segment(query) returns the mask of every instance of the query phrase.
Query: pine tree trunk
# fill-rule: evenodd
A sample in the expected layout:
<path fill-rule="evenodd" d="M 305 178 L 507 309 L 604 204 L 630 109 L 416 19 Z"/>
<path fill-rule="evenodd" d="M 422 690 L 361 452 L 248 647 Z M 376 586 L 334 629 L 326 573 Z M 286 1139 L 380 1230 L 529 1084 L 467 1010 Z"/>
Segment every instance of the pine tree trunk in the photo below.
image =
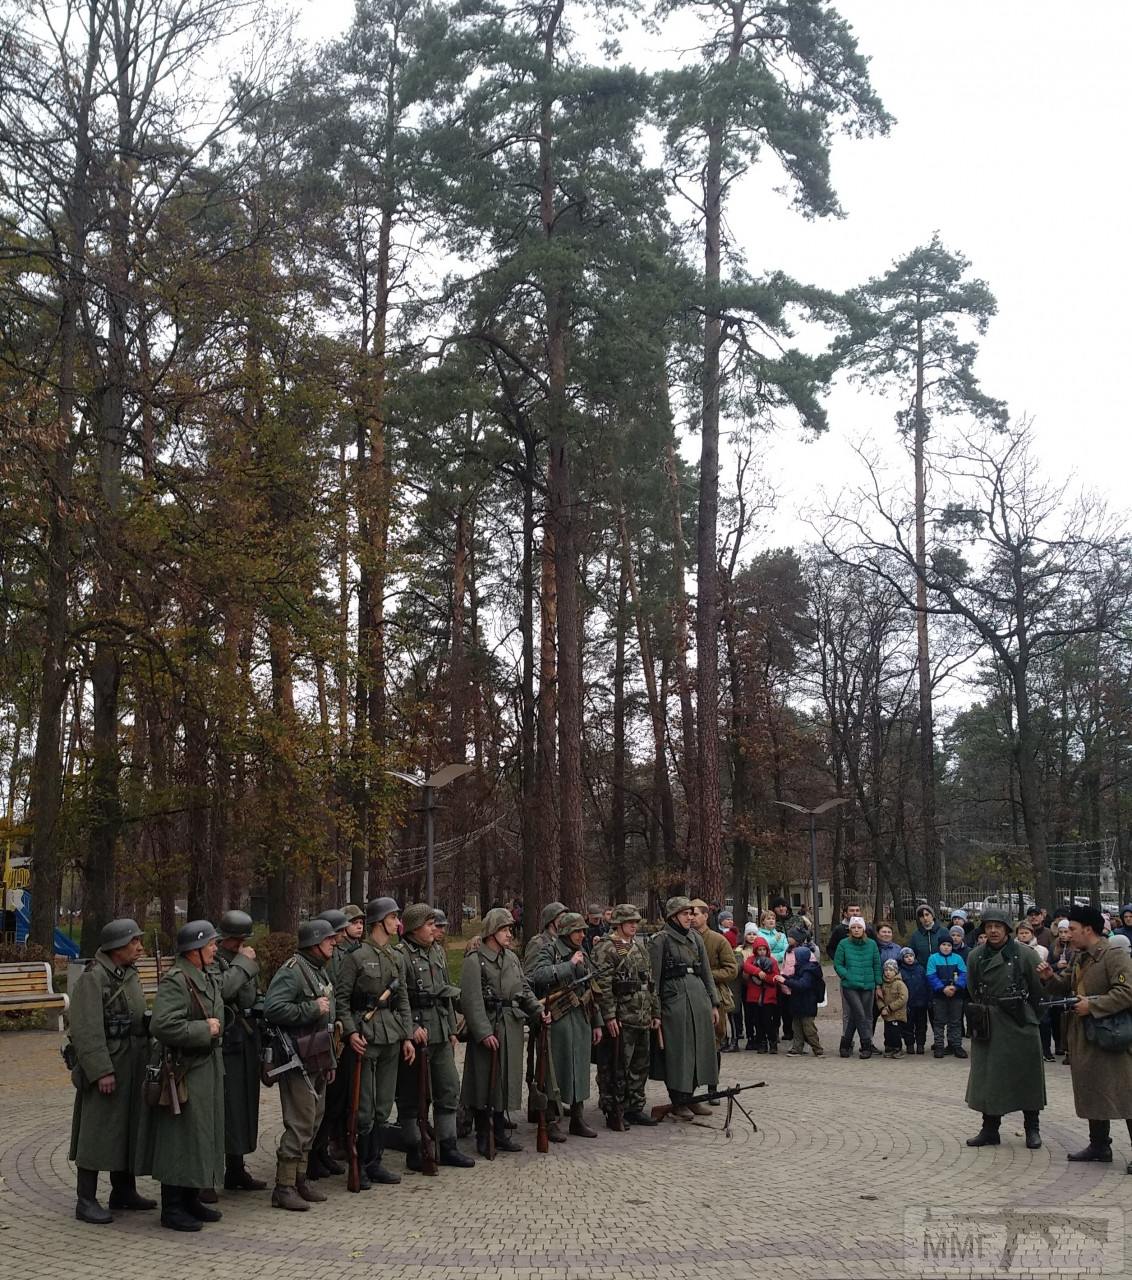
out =
<path fill-rule="evenodd" d="M 610 840 L 609 844 L 610 898 L 614 903 L 627 900 L 626 834 L 626 805 L 625 801 L 626 771 L 626 650 L 628 573 L 622 557 L 615 622 L 615 641 L 613 695 L 613 724 Z"/>
<path fill-rule="evenodd" d="M 557 730 L 557 599 L 553 532 L 548 527 L 544 532 L 540 555 L 540 644 L 536 776 L 536 839 L 539 850 L 537 901 L 542 905 L 559 898 L 559 859 L 553 854 L 557 847 L 557 791 L 555 785 L 557 754 L 556 738 Z"/>
<path fill-rule="evenodd" d="M 521 883 L 524 908 L 523 923 L 524 940 L 529 940 L 537 930 L 538 918 L 539 864 L 545 857 L 545 849 L 541 856 L 538 835 L 536 776 L 536 732 L 534 622 L 535 575 L 534 564 L 534 486 L 536 461 L 534 438 L 527 433 L 524 438 L 523 503 L 523 530 L 521 580 L 522 669 L 521 673 L 520 758 Z"/>

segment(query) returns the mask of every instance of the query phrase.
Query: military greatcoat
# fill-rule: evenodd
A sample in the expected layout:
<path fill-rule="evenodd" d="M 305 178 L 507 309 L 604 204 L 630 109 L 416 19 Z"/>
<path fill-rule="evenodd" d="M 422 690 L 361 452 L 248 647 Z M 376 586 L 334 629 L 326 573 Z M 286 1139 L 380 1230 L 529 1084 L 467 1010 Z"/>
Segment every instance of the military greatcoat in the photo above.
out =
<path fill-rule="evenodd" d="M 968 959 L 968 992 L 973 1003 L 989 1005 L 990 1040 L 972 1037 L 970 1073 L 966 1093 L 967 1105 L 982 1114 L 999 1116 L 1017 1110 L 1039 1110 L 1047 1104 L 1040 1038 L 1038 1004 L 1043 991 L 1036 970 L 1040 958 L 1033 949 L 1010 939 L 1000 949 L 984 945 L 976 948 Z"/>
<path fill-rule="evenodd" d="M 462 1101 L 468 1109 L 481 1110 L 488 1106 L 492 1053 L 481 1042 L 493 1033 L 500 1041 L 494 1104 L 497 1111 L 521 1106 L 523 1075 L 523 1031 L 526 1018 L 541 1015 L 541 1006 L 527 981 L 517 956 L 508 949 L 495 950 L 485 945 L 465 955 L 461 975 L 461 1005 L 469 1032 L 462 1089 Z"/>
<path fill-rule="evenodd" d="M 566 1106 L 584 1102 L 590 1095 L 590 1073 L 593 1030 L 601 1024 L 596 1004 L 588 987 L 582 986 L 567 992 L 556 1001 L 552 1000 L 555 990 L 594 971 L 587 956 L 576 966 L 571 959 L 575 952 L 568 939 L 558 936 L 550 948 L 542 948 L 529 972 L 532 988 L 548 993 L 547 1007 L 552 1010 L 549 1042 L 555 1080 L 561 1102 Z"/>
<path fill-rule="evenodd" d="M 218 1187 L 224 1173 L 224 1126 L 223 1057 L 219 1038 L 211 1036 L 205 1019 L 216 1018 L 223 1024 L 224 1010 L 219 980 L 211 973 L 198 969 L 181 955 L 158 985 L 150 1031 L 158 1045 L 172 1050 L 177 1072 L 184 1071 L 189 1100 L 178 1116 L 168 1107 L 143 1108 L 139 1141 L 139 1172 L 150 1174 L 162 1183 L 193 1188 Z"/>
<path fill-rule="evenodd" d="M 653 1066 L 653 1078 L 663 1078 L 671 1093 L 692 1093 L 697 1089 L 714 1088 L 718 1082 L 715 1033 L 711 1013 L 720 1002 L 703 941 L 695 930 L 684 930 L 670 921 L 651 938 L 650 958 L 659 996 L 664 1042 L 663 1067 L 658 1063 Z"/>
<path fill-rule="evenodd" d="M 230 1155 L 244 1155 L 255 1150 L 258 1144 L 258 1131 L 260 1092 L 260 1032 L 250 1013 L 258 998 L 257 980 L 259 969 L 258 961 L 220 948 L 214 965 L 220 982 L 226 1017 L 223 1039 L 225 1124 L 225 1152 Z"/>
<path fill-rule="evenodd" d="M 1064 1011 L 1062 1025 L 1066 1032 L 1076 1112 L 1079 1117 L 1092 1120 L 1113 1119 L 1132 1119 L 1132 1046 L 1119 1050 L 1100 1048 L 1086 1036 L 1086 1025 L 1092 1016 L 1104 1017 L 1132 1007 L 1132 956 L 1101 938 L 1090 949 L 1076 952 L 1072 968 L 1065 974 L 1055 975 L 1044 983 L 1047 991 L 1065 995 L 1088 996 L 1090 1012 L 1079 1017 L 1070 1009 Z"/>
<path fill-rule="evenodd" d="M 110 956 L 100 949 L 75 984 L 69 1010 L 69 1038 L 79 1061 L 71 1075 L 76 1091 L 73 1115 L 70 1157 L 81 1169 L 127 1171 L 133 1170 L 140 1105 L 140 1089 L 148 1054 L 144 1023 L 146 1004 L 136 967 L 117 967 Z M 102 1095 L 96 1081 L 112 1073 L 117 1082 L 113 1094 Z"/>

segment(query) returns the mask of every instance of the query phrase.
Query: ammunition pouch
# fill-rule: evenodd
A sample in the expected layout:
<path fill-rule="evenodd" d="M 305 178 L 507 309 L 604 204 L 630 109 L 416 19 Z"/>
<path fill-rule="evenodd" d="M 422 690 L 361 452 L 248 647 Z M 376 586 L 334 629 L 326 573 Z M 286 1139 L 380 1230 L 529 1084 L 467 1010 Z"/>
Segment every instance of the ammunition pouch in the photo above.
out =
<path fill-rule="evenodd" d="M 699 975 L 698 967 L 696 965 L 672 964 L 665 961 L 661 971 L 661 978 L 665 981 L 671 981 Z"/>
<path fill-rule="evenodd" d="M 442 1008 L 446 1002 L 447 998 L 430 993 L 409 991 L 409 1000 L 410 1008 L 415 1010 Z"/>
<path fill-rule="evenodd" d="M 104 1018 L 104 1032 L 107 1040 L 122 1040 L 130 1038 L 134 1034 L 133 1025 L 133 1018 L 130 1013 L 110 1015 Z M 145 1034 L 140 1027 L 137 1033 L 139 1037 Z"/>
<path fill-rule="evenodd" d="M 293 1038 L 297 1055 L 308 1072 L 325 1074 L 334 1069 L 335 1061 L 333 1051 L 331 1030 L 326 1026 L 320 1026 L 304 1033 L 296 1033 Z"/>
<path fill-rule="evenodd" d="M 997 1005 L 1002 1013 L 1020 1026 L 1027 1025 L 1026 1011 L 1027 1002 L 1022 995 L 1009 995 L 998 998 Z"/>
<path fill-rule="evenodd" d="M 991 1029 L 990 1006 L 985 1003 L 973 1001 L 967 1005 L 967 1012 L 973 1039 L 988 1042 L 991 1038 Z"/>
<path fill-rule="evenodd" d="M 643 977 L 632 979 L 624 978 L 612 980 L 612 993 L 614 997 L 625 998 L 633 996 L 648 989 L 648 979 Z"/>

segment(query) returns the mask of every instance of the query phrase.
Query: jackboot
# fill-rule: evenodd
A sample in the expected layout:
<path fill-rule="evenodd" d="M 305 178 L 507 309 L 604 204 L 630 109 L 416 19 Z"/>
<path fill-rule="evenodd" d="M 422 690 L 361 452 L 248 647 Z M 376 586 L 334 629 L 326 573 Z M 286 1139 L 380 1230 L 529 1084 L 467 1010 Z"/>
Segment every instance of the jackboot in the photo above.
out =
<path fill-rule="evenodd" d="M 344 1171 L 341 1165 L 331 1159 L 328 1152 L 321 1148 L 313 1148 L 308 1156 L 307 1169 L 307 1175 L 309 1180 L 317 1180 L 332 1175 L 336 1168 L 339 1173 Z"/>
<path fill-rule="evenodd" d="M 218 1203 L 218 1195 L 213 1187 L 198 1189 L 196 1197 L 202 1204 L 209 1205 Z"/>
<path fill-rule="evenodd" d="M 970 1147 L 979 1147 L 995 1145 L 1000 1145 L 1001 1140 L 1000 1133 L 1001 1116 L 993 1116 L 984 1114 L 982 1118 L 982 1125 L 979 1132 L 972 1138 L 966 1140 L 966 1145 Z"/>
<path fill-rule="evenodd" d="M 382 1163 L 382 1156 L 384 1148 L 380 1130 L 375 1127 L 370 1133 L 367 1145 L 367 1156 L 365 1170 L 371 1184 L 386 1185 L 395 1185 L 401 1183 L 401 1175 L 384 1167 Z"/>
<path fill-rule="evenodd" d="M 109 1199 L 109 1208 L 116 1210 L 125 1210 L 138 1211 L 151 1210 L 157 1208 L 157 1201 L 140 1195 L 137 1190 L 135 1174 L 124 1171 L 111 1171 L 110 1176 L 112 1190 Z"/>
<path fill-rule="evenodd" d="M 619 1113 L 611 1109 L 605 1112 L 605 1124 L 607 1129 L 617 1132 L 626 1132 L 629 1128 L 623 1112 Z"/>
<path fill-rule="evenodd" d="M 646 1127 L 654 1127 L 660 1123 L 654 1119 L 642 1109 L 630 1109 L 625 1112 L 625 1119 L 632 1125 Z"/>
<path fill-rule="evenodd" d="M 325 1202 L 329 1198 L 321 1190 L 313 1186 L 301 1172 L 296 1177 L 295 1189 L 303 1200 L 309 1203 L 318 1203 Z"/>
<path fill-rule="evenodd" d="M 173 1230 L 185 1232 L 196 1232 L 202 1230 L 202 1223 L 185 1208 L 183 1198 L 186 1189 L 173 1184 L 161 1184 L 161 1210 L 160 1221 L 162 1226 Z"/>
<path fill-rule="evenodd" d="M 101 1205 L 97 1199 L 98 1171 L 79 1168 L 77 1172 L 77 1197 L 75 1213 L 76 1219 L 94 1225 L 104 1225 L 113 1222 L 113 1217 L 109 1210 Z"/>
<path fill-rule="evenodd" d="M 1089 1144 L 1079 1152 L 1067 1154 L 1067 1160 L 1071 1162 L 1089 1162 L 1112 1163 L 1112 1153 L 1111 1126 L 1108 1121 L 1089 1121 Z"/>
<path fill-rule="evenodd" d="M 359 1178 L 358 1190 L 363 1191 L 371 1189 L 372 1185 L 367 1173 L 366 1167 L 367 1153 L 369 1142 L 369 1133 L 357 1133 L 356 1138 L 357 1150 L 358 1154 Z"/>
<path fill-rule="evenodd" d="M 474 1113 L 474 1122 L 476 1138 L 476 1146 L 478 1154 L 484 1158 L 488 1158 L 488 1122 L 486 1110 L 478 1109 Z"/>
<path fill-rule="evenodd" d="M 1039 1123 L 1039 1111 L 1023 1111 L 1024 1120 L 1025 1144 L 1028 1149 L 1040 1149 L 1042 1145 Z"/>
<path fill-rule="evenodd" d="M 501 1112 L 496 1112 L 494 1117 L 495 1137 L 495 1144 L 497 1152 L 519 1152 L 523 1150 L 522 1146 L 512 1138 L 507 1123 L 507 1116 Z"/>
<path fill-rule="evenodd" d="M 473 1158 L 465 1154 L 458 1148 L 456 1138 L 441 1140 L 438 1147 L 438 1163 L 443 1166 L 462 1168 L 474 1167 L 476 1162 Z"/>
<path fill-rule="evenodd" d="M 577 1102 L 571 1105 L 569 1131 L 570 1135 L 589 1138 L 596 1138 L 597 1132 L 585 1123 L 583 1112 L 583 1103 Z"/>
<path fill-rule="evenodd" d="M 229 1154 L 226 1158 L 226 1166 L 224 1178 L 224 1190 L 262 1191 L 266 1190 L 267 1184 L 260 1180 L 254 1178 L 247 1169 L 242 1156 Z"/>
<path fill-rule="evenodd" d="M 200 1196 L 201 1188 L 182 1187 L 182 1203 L 185 1211 L 200 1222 L 215 1223 L 222 1219 L 222 1212 L 201 1201 Z"/>

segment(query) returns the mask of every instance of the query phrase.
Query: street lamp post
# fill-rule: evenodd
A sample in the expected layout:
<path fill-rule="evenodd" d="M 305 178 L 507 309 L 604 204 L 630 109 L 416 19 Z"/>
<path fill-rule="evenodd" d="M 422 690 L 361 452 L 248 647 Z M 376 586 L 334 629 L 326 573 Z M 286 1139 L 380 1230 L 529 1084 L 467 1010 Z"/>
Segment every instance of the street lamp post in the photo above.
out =
<path fill-rule="evenodd" d="M 394 770 L 385 770 L 388 774 L 423 790 L 423 806 L 426 830 L 426 896 L 428 905 L 434 906 L 434 825 L 435 793 L 472 769 L 472 765 L 465 763 L 454 763 L 443 766 L 427 778 Z"/>
<path fill-rule="evenodd" d="M 850 797 L 834 797 L 811 809 L 786 801 L 776 799 L 773 803 L 792 810 L 809 817 L 810 835 L 810 870 L 812 889 L 812 900 L 814 916 L 814 941 L 818 941 L 820 924 L 818 878 L 816 843 L 816 817 L 839 806 L 851 802 Z"/>

